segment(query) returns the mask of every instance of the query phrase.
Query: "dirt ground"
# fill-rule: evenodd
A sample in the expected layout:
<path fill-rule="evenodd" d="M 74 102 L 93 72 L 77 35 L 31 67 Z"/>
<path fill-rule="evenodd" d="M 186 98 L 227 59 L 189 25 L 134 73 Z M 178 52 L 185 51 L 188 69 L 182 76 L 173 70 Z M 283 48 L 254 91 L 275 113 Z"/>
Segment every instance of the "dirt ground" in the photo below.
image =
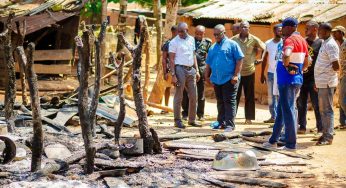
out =
<path fill-rule="evenodd" d="M 265 156 L 267 160 L 279 162 L 295 161 L 308 163 L 306 166 L 296 166 L 276 167 L 280 170 L 302 170 L 303 172 L 315 174 L 316 178 L 275 180 L 278 182 L 285 182 L 291 187 L 314 187 L 318 188 L 323 187 L 346 187 L 346 166 L 343 158 L 346 156 L 346 131 L 336 130 L 333 145 L 325 146 L 315 146 L 314 138 L 319 137 L 314 133 L 309 131 L 304 135 L 298 135 L 298 153 L 312 156 L 313 158 L 309 160 L 304 160 L 292 158 L 273 152 Z M 163 154 L 151 156 L 139 157 L 130 160 L 135 161 L 144 161 L 149 165 L 140 172 L 128 175 L 120 178 L 132 187 L 215 187 L 201 179 L 212 170 L 212 161 L 194 161 L 182 159 L 177 159 L 174 152 L 165 149 Z M 73 168 L 65 173 L 31 182 L 24 175 L 19 179 L 22 181 L 9 181 L 8 184 L 1 184 L 5 187 L 106 187 L 103 180 L 92 181 L 89 177 L 82 175 L 82 170 L 77 168 Z M 269 125 L 262 122 L 270 117 L 267 105 L 256 104 L 256 118 L 252 125 L 244 125 L 244 112 L 243 103 L 241 103 L 239 109 L 236 119 L 236 132 L 270 130 Z M 160 114 L 161 110 L 153 108 L 147 108 L 155 114 L 148 117 L 150 125 L 156 129 L 159 135 L 168 135 L 175 134 L 180 131 L 173 127 L 173 114 Z M 222 133 L 222 130 L 215 131 L 211 129 L 209 125 L 216 119 L 217 112 L 215 99 L 207 98 L 205 109 L 206 121 L 202 122 L 203 128 L 197 128 L 189 127 L 183 132 L 192 133 Z M 30 169 L 30 160 L 25 160 L 14 163 L 11 168 L 16 167 L 24 172 Z M 308 121 L 307 127 L 310 129 L 315 129 L 315 120 L 313 111 L 309 110 L 307 115 Z M 123 129 L 122 136 L 132 136 L 139 133 L 136 127 Z M 182 139 L 182 141 L 201 142 L 208 142 L 213 144 L 211 137 L 202 137 L 195 139 Z M 334 108 L 334 119 L 335 125 L 338 125 L 339 113 L 339 109 Z M 83 147 L 81 140 L 72 140 L 76 149 L 82 149 Z M 230 144 L 230 147 L 241 144 L 239 140 L 235 139 L 224 144 Z M 151 74 L 150 86 L 152 86 L 155 79 L 155 74 Z M 173 90 L 171 90 L 170 107 L 173 107 Z M 80 132 L 80 127 L 68 127 L 75 132 Z M 275 170 L 275 167 L 261 167 L 265 170 Z M 238 185 L 235 187 L 254 187 L 252 186 Z M 3 95 L 0 95 L 0 104 L 3 100 Z M 109 127 L 110 131 L 114 128 Z"/>

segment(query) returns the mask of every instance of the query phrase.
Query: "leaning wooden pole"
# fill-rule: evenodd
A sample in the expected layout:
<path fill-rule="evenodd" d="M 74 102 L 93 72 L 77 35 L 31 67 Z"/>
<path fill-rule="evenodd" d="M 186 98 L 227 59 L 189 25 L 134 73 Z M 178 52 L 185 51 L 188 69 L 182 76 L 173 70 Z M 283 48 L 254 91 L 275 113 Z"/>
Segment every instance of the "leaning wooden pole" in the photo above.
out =
<path fill-rule="evenodd" d="M 30 94 L 32 112 L 33 126 L 33 135 L 32 152 L 31 171 L 34 172 L 41 170 L 41 165 L 43 149 L 43 141 L 44 137 L 42 127 L 41 110 L 40 106 L 40 102 L 38 92 L 38 87 L 37 76 L 33 69 L 33 55 L 35 47 L 34 43 L 30 43 L 28 46 L 28 58 L 26 58 L 24 50 L 22 46 L 17 47 L 16 50 L 18 57 L 19 62 L 26 72 L 27 78 Z"/>
<path fill-rule="evenodd" d="M 27 105 L 28 104 L 28 100 L 26 92 L 27 92 L 25 79 L 26 79 L 25 75 L 25 71 L 22 63 L 19 64 L 20 74 L 21 91 L 22 95 L 22 103 L 23 105 Z M 16 21 L 16 26 L 18 38 L 17 47 L 19 46 L 23 46 L 26 33 L 26 28 L 27 24 L 26 20 L 24 20 L 22 26 L 23 30 L 21 32 L 20 26 L 20 22 L 18 21 Z M 19 58 L 21 57 L 18 57 L 15 59 Z"/>
<path fill-rule="evenodd" d="M 79 112 L 83 138 L 85 147 L 86 157 L 85 174 L 91 174 L 94 170 L 94 159 L 96 151 L 93 140 L 93 133 L 92 128 L 95 123 L 96 117 L 96 111 L 98 104 L 98 99 L 100 91 L 101 70 L 100 49 L 100 45 L 103 41 L 107 24 L 106 22 L 103 22 L 101 26 L 101 31 L 97 39 L 95 39 L 95 46 L 96 50 L 95 61 L 96 70 L 95 74 L 94 95 L 90 98 L 93 98 L 89 107 L 88 92 L 88 83 L 90 71 L 90 64 L 91 60 L 90 56 L 91 52 L 90 47 L 90 39 L 93 38 L 93 32 L 91 28 L 83 31 L 82 39 L 78 35 L 75 39 L 78 52 L 80 58 L 79 62 L 79 66 L 77 75 L 79 75 L 79 82 L 80 84 L 78 98 L 78 108 Z"/>
<path fill-rule="evenodd" d="M 120 63 L 118 69 L 118 75 L 117 73 L 118 79 L 118 93 L 120 106 L 119 113 L 114 129 L 115 140 L 115 144 L 119 144 L 121 130 L 123 125 L 123 122 L 125 118 L 126 112 L 125 99 L 123 81 L 123 69 L 125 58 L 125 54 L 123 53 L 121 53 L 121 58 Z M 113 58 L 114 60 L 114 57 Z"/>
<path fill-rule="evenodd" d="M 118 36 L 118 40 L 123 43 L 126 48 L 131 52 L 133 59 L 133 71 L 132 75 L 133 83 L 132 85 L 134 102 L 135 102 L 136 111 L 139 121 L 139 131 L 144 143 L 144 152 L 147 154 L 153 154 L 154 144 L 159 142 L 154 141 L 152 134 L 150 131 L 146 112 L 146 108 L 143 97 L 141 85 L 141 70 L 142 52 L 142 48 L 146 37 L 146 33 L 147 27 L 142 27 L 140 35 L 140 41 L 138 45 L 134 48 L 130 43 L 126 41 L 124 35 L 120 34 Z"/>
<path fill-rule="evenodd" d="M 4 100 L 5 108 L 5 118 L 8 124 L 8 131 L 10 132 L 14 132 L 14 105 L 16 97 L 16 81 L 15 66 L 15 62 L 13 57 L 12 40 L 11 36 L 12 34 L 12 21 L 14 17 L 14 13 L 10 13 L 7 22 L 5 26 L 5 30 L 0 34 L 0 41 L 2 44 L 4 48 L 4 60 L 5 60 L 7 75 L 6 73 L 7 79 L 7 83 L 5 87 L 5 102 Z"/>

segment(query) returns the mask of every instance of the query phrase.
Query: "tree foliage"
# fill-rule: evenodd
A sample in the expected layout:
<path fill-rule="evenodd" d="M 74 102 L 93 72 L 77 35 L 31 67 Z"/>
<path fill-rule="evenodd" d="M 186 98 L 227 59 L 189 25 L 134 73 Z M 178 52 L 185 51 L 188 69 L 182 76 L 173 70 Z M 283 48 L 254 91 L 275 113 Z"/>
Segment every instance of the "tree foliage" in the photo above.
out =
<path fill-rule="evenodd" d="M 92 0 L 87 3 L 81 13 L 82 17 L 84 17 L 88 18 L 93 16 L 97 16 L 101 14 L 102 5 L 102 1 L 100 0 Z M 151 0 L 128 0 L 129 3 L 131 3 L 135 2 L 147 7 L 152 8 L 153 4 L 153 1 Z M 182 0 L 182 6 L 188 6 L 194 4 L 199 4 L 207 1 L 209 0 Z M 115 3 L 119 3 L 119 0 L 107 0 L 109 4 L 110 3 L 112 2 Z M 166 4 L 166 0 L 161 0 L 161 4 L 164 5 Z"/>

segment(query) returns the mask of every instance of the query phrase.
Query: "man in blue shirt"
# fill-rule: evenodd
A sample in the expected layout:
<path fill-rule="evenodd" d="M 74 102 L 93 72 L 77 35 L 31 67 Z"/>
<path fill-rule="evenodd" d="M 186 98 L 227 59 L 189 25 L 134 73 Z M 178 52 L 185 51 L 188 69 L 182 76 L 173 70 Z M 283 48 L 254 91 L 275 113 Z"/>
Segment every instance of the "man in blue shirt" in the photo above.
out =
<path fill-rule="evenodd" d="M 237 93 L 240 77 L 240 72 L 243 61 L 244 56 L 241 49 L 237 43 L 225 37 L 225 27 L 220 24 L 215 26 L 214 31 L 214 35 L 216 42 L 210 48 L 208 52 L 208 56 L 206 61 L 205 80 L 214 86 L 214 90 L 216 95 L 217 103 L 218 115 L 217 120 L 219 124 L 219 127 L 223 127 L 229 130 L 233 130 L 235 127 L 234 119 L 236 115 L 236 99 Z"/>

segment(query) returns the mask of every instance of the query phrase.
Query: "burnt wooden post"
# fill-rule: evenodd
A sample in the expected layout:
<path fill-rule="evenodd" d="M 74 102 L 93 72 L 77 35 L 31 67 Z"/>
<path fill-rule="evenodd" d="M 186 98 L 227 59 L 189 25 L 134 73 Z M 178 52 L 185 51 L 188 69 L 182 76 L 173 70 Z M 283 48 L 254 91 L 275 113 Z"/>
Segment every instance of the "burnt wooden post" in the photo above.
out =
<path fill-rule="evenodd" d="M 103 41 L 106 29 L 107 22 L 103 22 L 101 26 L 101 30 L 99 35 L 95 42 L 96 53 L 95 58 L 95 74 L 94 93 L 92 97 L 90 106 L 89 107 L 88 92 L 88 82 L 89 78 L 91 58 L 90 59 L 91 52 L 90 48 L 91 44 L 90 43 L 93 36 L 93 32 L 91 28 L 84 30 L 82 38 L 81 39 L 78 35 L 75 39 L 78 52 L 79 56 L 79 60 L 78 71 L 80 87 L 79 86 L 78 103 L 78 107 L 80 118 L 81 125 L 82 129 L 82 134 L 84 142 L 86 154 L 86 160 L 85 173 L 89 174 L 94 171 L 94 158 L 96 151 L 93 141 L 93 130 L 94 124 L 96 120 L 96 110 L 98 105 L 98 101 L 100 90 L 101 71 L 100 50 L 100 44 Z"/>
<path fill-rule="evenodd" d="M 19 63 L 20 75 L 21 86 L 22 100 L 23 105 L 25 105 L 25 107 L 28 103 L 28 100 L 26 92 L 27 88 L 26 90 L 25 73 L 25 68 L 24 68 L 22 63 Z M 26 20 L 24 20 L 23 23 L 23 29 L 21 32 L 20 25 L 19 21 L 16 21 L 16 26 L 18 38 L 17 47 L 19 46 L 23 46 L 26 33 Z M 21 58 L 19 57 L 15 58 L 17 59 Z"/>
<path fill-rule="evenodd" d="M 16 95 L 16 83 L 15 64 L 13 56 L 12 41 L 11 37 L 12 33 L 12 19 L 13 19 L 15 15 L 12 11 L 9 15 L 7 22 L 5 26 L 5 30 L 1 33 L 0 34 L 0 42 L 4 47 L 4 62 L 5 60 L 7 75 L 6 73 L 7 79 L 7 83 L 5 87 L 5 102 L 4 100 L 5 108 L 5 117 L 8 124 L 8 131 L 10 132 L 14 132 L 14 106 Z"/>
<path fill-rule="evenodd" d="M 118 75 L 117 73 L 118 80 L 118 87 L 117 85 L 118 91 L 119 100 L 120 106 L 119 113 L 116 123 L 115 121 L 114 132 L 115 140 L 115 144 L 119 144 L 120 135 L 123 124 L 123 120 L 124 122 L 126 112 L 125 101 L 123 81 L 123 68 L 125 60 L 125 53 L 121 53 L 120 62 L 121 63 L 116 62 L 115 57 L 113 53 L 110 53 L 110 59 L 111 63 L 118 67 Z"/>
<path fill-rule="evenodd" d="M 139 130 L 140 134 L 143 139 L 144 143 L 144 152 L 147 154 L 152 154 L 155 142 L 149 128 L 147 117 L 146 108 L 141 90 L 141 70 L 142 52 L 142 48 L 146 37 L 147 31 L 146 33 L 147 28 L 144 26 L 141 30 L 140 37 L 140 41 L 138 45 L 134 47 L 126 40 L 123 34 L 119 34 L 118 37 L 119 42 L 122 42 L 127 49 L 131 52 L 133 59 L 133 70 L 132 75 L 133 83 L 132 85 L 134 102 L 135 102 L 136 111 L 139 121 Z"/>
<path fill-rule="evenodd" d="M 18 57 L 18 61 L 26 72 L 27 78 L 30 94 L 32 112 L 33 124 L 33 134 L 32 151 L 31 172 L 35 172 L 41 169 L 41 165 L 43 149 L 43 141 L 44 137 L 42 127 L 42 125 L 40 103 L 38 92 L 37 76 L 33 69 L 33 62 L 34 64 L 33 55 L 35 47 L 34 43 L 30 43 L 28 46 L 28 58 L 26 58 L 23 46 L 16 47 L 16 52 Z"/>

